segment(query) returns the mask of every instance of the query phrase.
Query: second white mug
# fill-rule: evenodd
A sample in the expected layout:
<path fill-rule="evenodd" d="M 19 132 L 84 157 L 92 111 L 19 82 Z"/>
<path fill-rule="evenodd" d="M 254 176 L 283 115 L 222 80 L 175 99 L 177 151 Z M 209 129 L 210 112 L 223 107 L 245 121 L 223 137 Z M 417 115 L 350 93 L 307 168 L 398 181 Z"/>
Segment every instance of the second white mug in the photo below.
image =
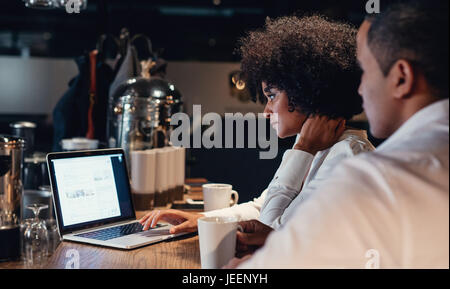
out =
<path fill-rule="evenodd" d="M 222 184 L 213 183 L 209 184 L 204 184 L 202 187 L 204 203 L 204 211 L 210 211 L 230 207 L 230 202 L 234 195 L 233 201 L 231 205 L 237 204 L 239 196 L 237 192 L 232 189 L 232 185 L 228 184 Z"/>

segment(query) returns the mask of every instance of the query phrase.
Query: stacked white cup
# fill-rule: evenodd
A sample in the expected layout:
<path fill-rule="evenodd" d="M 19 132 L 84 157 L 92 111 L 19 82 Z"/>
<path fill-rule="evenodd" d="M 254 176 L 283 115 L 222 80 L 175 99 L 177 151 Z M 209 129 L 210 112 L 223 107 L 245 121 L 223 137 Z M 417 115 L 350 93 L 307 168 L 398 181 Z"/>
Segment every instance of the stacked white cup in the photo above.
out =
<path fill-rule="evenodd" d="M 153 149 L 156 153 L 156 163 L 155 172 L 156 178 L 155 183 L 156 181 L 155 203 L 155 207 L 162 207 L 167 205 L 168 201 L 168 186 L 169 164 L 169 152 L 164 148 L 157 148 Z M 147 172 L 150 173 L 152 172 Z"/>
<path fill-rule="evenodd" d="M 131 184 L 132 194 L 134 206 L 136 210 L 148 210 L 153 208 L 154 204 L 156 179 L 154 174 L 156 162 L 156 153 L 151 150 L 147 151 L 131 151 Z"/>
<path fill-rule="evenodd" d="M 176 186 L 175 193 L 175 200 L 183 200 L 184 187 L 185 179 L 185 161 L 186 149 L 183 147 L 174 147 L 176 152 L 176 164 L 175 175 L 176 173 L 175 182 Z"/>
<path fill-rule="evenodd" d="M 167 151 L 168 155 L 168 177 L 167 175 L 168 183 L 168 202 L 171 203 L 174 201 L 175 194 L 176 176 L 176 165 L 177 167 L 176 160 L 176 149 L 173 147 L 165 147 L 164 149 Z"/>
<path fill-rule="evenodd" d="M 175 200 L 183 200 L 184 185 L 185 179 L 185 161 L 186 149 L 182 147 L 165 147 L 142 151 L 131 151 L 131 183 L 133 200 L 136 210 L 148 210 L 154 207 L 163 207 Z"/>

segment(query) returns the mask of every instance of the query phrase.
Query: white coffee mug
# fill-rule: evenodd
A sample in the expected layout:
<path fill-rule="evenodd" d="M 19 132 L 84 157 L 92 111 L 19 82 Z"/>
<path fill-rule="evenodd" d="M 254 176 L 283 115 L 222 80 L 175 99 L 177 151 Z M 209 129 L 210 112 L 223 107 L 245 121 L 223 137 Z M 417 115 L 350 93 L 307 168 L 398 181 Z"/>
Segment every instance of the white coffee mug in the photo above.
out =
<path fill-rule="evenodd" d="M 226 184 L 222 184 L 213 183 L 209 184 L 204 184 L 202 187 L 204 203 L 204 211 L 210 211 L 230 207 L 230 201 L 232 200 L 232 196 L 234 196 L 234 199 L 231 205 L 237 204 L 239 196 L 237 192 L 232 189 L 232 185 Z"/>
<path fill-rule="evenodd" d="M 225 265 L 235 256 L 236 244 L 236 234 L 237 230 L 242 230 L 238 224 L 238 219 L 235 217 L 203 217 L 198 219 L 198 230 L 200 250 L 201 264 L 201 269 L 220 269 Z"/>

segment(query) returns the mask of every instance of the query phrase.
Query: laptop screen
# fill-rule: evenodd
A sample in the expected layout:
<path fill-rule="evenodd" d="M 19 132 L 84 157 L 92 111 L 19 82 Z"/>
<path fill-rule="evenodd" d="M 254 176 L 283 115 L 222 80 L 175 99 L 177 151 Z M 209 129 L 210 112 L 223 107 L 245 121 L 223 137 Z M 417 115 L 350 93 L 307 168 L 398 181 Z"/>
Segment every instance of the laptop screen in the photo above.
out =
<path fill-rule="evenodd" d="M 57 210 L 59 224 L 64 230 L 69 229 L 75 230 L 84 228 L 88 225 L 99 225 L 113 221 L 134 218 L 134 212 L 130 194 L 129 182 L 126 167 L 124 154 L 116 151 L 112 153 L 105 153 L 104 151 L 99 154 L 93 153 L 86 153 L 86 155 L 68 154 L 59 154 L 66 157 L 58 157 L 49 159 L 50 170 L 52 175 L 52 184 L 55 197 L 55 206 Z"/>

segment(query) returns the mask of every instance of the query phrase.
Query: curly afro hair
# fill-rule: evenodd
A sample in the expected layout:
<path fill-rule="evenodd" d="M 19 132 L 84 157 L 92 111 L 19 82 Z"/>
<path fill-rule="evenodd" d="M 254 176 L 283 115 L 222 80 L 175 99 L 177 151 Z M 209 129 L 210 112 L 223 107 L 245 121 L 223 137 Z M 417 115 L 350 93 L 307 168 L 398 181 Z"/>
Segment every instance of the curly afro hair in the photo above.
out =
<path fill-rule="evenodd" d="M 289 100 L 289 108 L 291 112 L 296 110 L 308 116 L 316 114 L 323 115 L 333 118 L 341 117 L 348 119 L 362 112 L 362 100 L 357 92 L 361 74 L 356 59 L 356 38 L 357 30 L 349 25 L 330 21 L 321 16 L 314 15 L 300 18 L 296 16 L 283 17 L 273 20 L 268 18 L 263 29 L 250 32 L 238 42 L 240 46 L 238 50 L 242 58 L 241 67 L 243 75 L 247 82 L 255 102 L 257 98 L 263 103 L 267 100 L 261 90 L 261 82 L 266 82 L 268 86 L 275 87 L 286 92 Z"/>

